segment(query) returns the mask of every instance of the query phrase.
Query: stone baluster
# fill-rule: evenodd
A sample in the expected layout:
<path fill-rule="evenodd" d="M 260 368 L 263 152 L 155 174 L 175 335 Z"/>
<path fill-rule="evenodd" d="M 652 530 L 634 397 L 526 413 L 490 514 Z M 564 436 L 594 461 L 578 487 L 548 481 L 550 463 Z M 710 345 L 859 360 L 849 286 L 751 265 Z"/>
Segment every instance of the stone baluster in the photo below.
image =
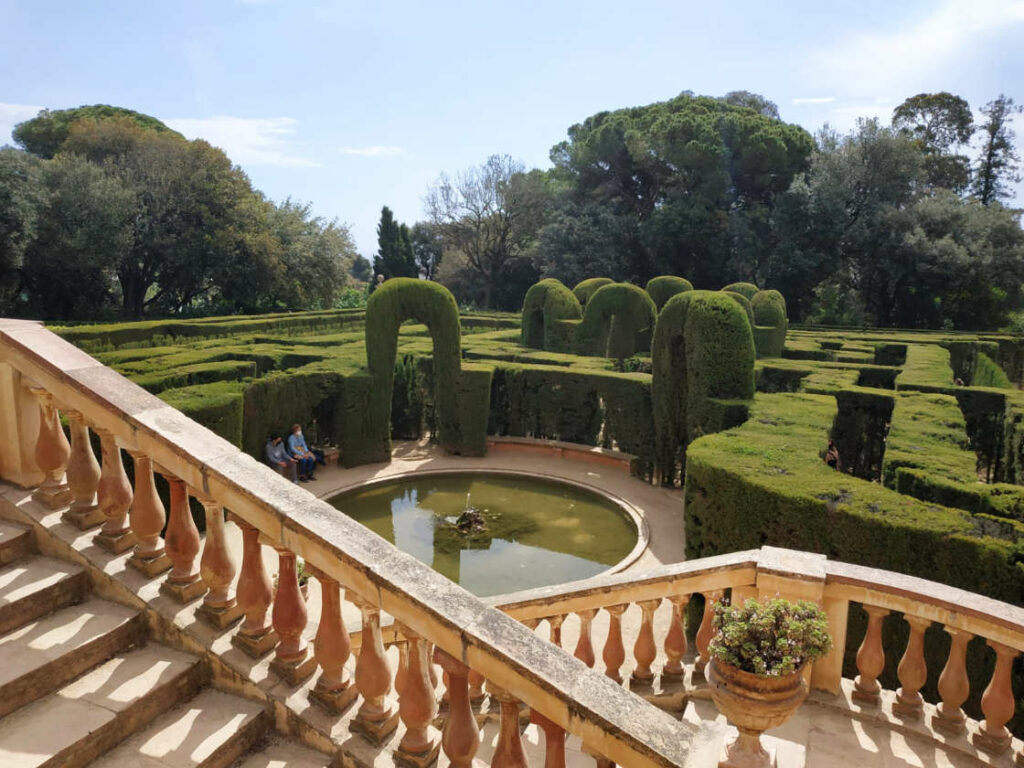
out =
<path fill-rule="evenodd" d="M 549 641 L 560 648 L 562 644 L 561 630 L 565 617 L 564 615 L 557 615 L 548 618 L 549 630 Z"/>
<path fill-rule="evenodd" d="M 486 695 L 483 687 L 485 682 L 483 675 L 471 669 L 468 678 L 470 701 L 475 704 L 482 702 Z"/>
<path fill-rule="evenodd" d="M 931 722 L 933 727 L 951 735 L 958 735 L 964 733 L 966 717 L 961 707 L 970 694 L 970 686 L 966 668 L 966 652 L 967 644 L 974 636 L 970 633 L 947 625 L 944 630 L 951 636 L 951 645 L 949 655 L 938 682 L 938 689 L 941 701 Z"/>
<path fill-rule="evenodd" d="M 71 448 L 61 426 L 58 412 L 52 395 L 42 387 L 31 386 L 30 390 L 37 399 L 39 411 L 39 430 L 34 453 L 36 463 L 45 475 L 43 482 L 33 493 L 33 499 L 52 509 L 56 509 L 69 503 L 72 499 L 72 493 L 66 481 L 65 470 L 70 457 Z"/>
<path fill-rule="evenodd" d="M 302 636 L 308 621 L 307 608 L 299 587 L 297 569 L 297 558 L 295 553 L 285 548 L 276 547 L 279 558 L 278 582 L 272 610 L 272 625 L 279 639 L 271 669 L 295 687 L 314 674 L 316 669 L 316 658 L 309 655 L 307 644 Z"/>
<path fill-rule="evenodd" d="M 236 601 L 245 618 L 239 629 L 232 637 L 232 644 L 253 658 L 261 658 L 276 646 L 279 639 L 270 618 L 270 608 L 273 597 L 272 584 L 264 565 L 259 530 L 233 514 L 232 519 L 241 531 L 243 539 L 242 561 L 236 591 Z"/>
<path fill-rule="evenodd" d="M 321 587 L 321 614 L 317 633 L 314 639 L 314 656 L 322 671 L 309 697 L 330 713 L 340 714 L 350 706 L 357 696 L 357 690 L 343 668 L 352 652 L 348 632 L 343 623 L 341 607 L 341 590 L 338 582 L 322 573 L 314 570 L 306 563 L 307 570 L 316 575 Z"/>
<path fill-rule="evenodd" d="M 634 645 L 634 656 L 636 663 L 631 679 L 631 687 L 649 688 L 653 685 L 654 674 L 651 667 L 657 655 L 657 648 L 654 636 L 654 613 L 662 600 L 655 599 L 638 602 L 642 612 L 641 627 Z"/>
<path fill-rule="evenodd" d="M 66 468 L 66 478 L 73 500 L 70 508 L 62 515 L 62 519 L 82 531 L 103 523 L 104 517 L 97 500 L 97 489 L 101 474 L 100 466 L 92 449 L 89 437 L 89 431 L 82 414 L 76 411 L 69 410 L 64 412 L 69 422 L 71 437 L 70 455 Z"/>
<path fill-rule="evenodd" d="M 197 616 L 216 629 L 223 630 L 241 618 L 242 611 L 230 589 L 236 573 L 236 567 L 226 543 L 223 506 L 211 499 L 199 498 L 205 513 L 205 541 L 200 563 L 200 573 L 207 590 L 203 603 L 197 611 Z"/>
<path fill-rule="evenodd" d="M 520 706 L 518 701 L 506 691 L 488 681 L 487 686 L 493 698 L 497 699 L 500 704 L 500 721 L 498 738 L 491 763 L 491 768 L 528 768 L 520 733 Z"/>
<path fill-rule="evenodd" d="M 880 686 L 877 679 L 884 669 L 885 659 L 882 643 L 882 625 L 884 617 L 890 612 L 886 609 L 868 605 L 862 606 L 868 615 L 868 626 L 863 640 L 856 657 L 856 665 L 859 673 L 854 682 L 855 686 L 852 697 L 863 704 L 878 705 L 880 701 Z"/>
<path fill-rule="evenodd" d="M 931 624 L 930 620 L 914 616 L 906 615 L 904 617 L 910 627 L 910 634 L 905 652 L 898 666 L 897 673 L 901 686 L 898 690 L 896 699 L 893 703 L 893 714 L 910 719 L 919 719 L 923 712 L 923 699 L 919 691 L 927 679 L 927 670 L 924 654 L 924 633 Z"/>
<path fill-rule="evenodd" d="M 593 667 L 596 659 L 595 658 L 591 637 L 592 622 L 597 612 L 597 609 L 589 609 L 576 612 L 580 620 L 579 638 L 573 655 L 589 667 Z"/>
<path fill-rule="evenodd" d="M 135 543 L 128 524 L 128 512 L 133 500 L 132 490 L 124 470 L 120 449 L 113 434 L 105 430 L 96 429 L 101 439 L 102 457 L 101 477 L 97 487 L 98 502 L 105 519 L 102 527 L 94 538 L 94 543 L 109 553 L 119 554 L 130 548 Z"/>
<path fill-rule="evenodd" d="M 621 626 L 621 616 L 629 604 L 620 604 L 604 607 L 609 616 L 609 624 L 607 637 L 602 656 L 606 668 L 605 675 L 620 684 L 622 680 L 620 669 L 625 659 L 625 652 L 623 644 Z"/>
<path fill-rule="evenodd" d="M 669 598 L 672 605 L 672 610 L 669 628 L 664 643 L 664 648 L 667 661 L 662 670 L 662 679 L 666 681 L 680 681 L 684 675 L 684 668 L 682 662 L 687 650 L 687 642 L 685 632 L 684 616 L 690 597 L 689 595 L 676 595 Z"/>
<path fill-rule="evenodd" d="M 393 685 L 396 695 L 400 698 L 405 687 L 408 676 L 409 658 L 409 646 L 407 641 L 403 639 L 399 639 L 399 636 L 404 636 L 407 631 L 407 628 L 395 621 L 392 629 L 396 638 L 392 645 L 398 649 L 399 657 L 398 664 L 393 681 Z"/>
<path fill-rule="evenodd" d="M 166 513 L 156 489 L 152 459 L 145 454 L 133 451 L 135 484 L 134 500 L 129 512 L 129 522 L 135 538 L 134 551 L 127 564 L 151 578 L 171 568 L 172 564 L 165 552 L 164 543 L 160 536 L 166 520 Z"/>
<path fill-rule="evenodd" d="M 172 570 L 161 586 L 161 592 L 184 604 L 196 599 L 204 594 L 206 587 L 201 578 L 197 559 L 200 549 L 200 536 L 191 513 L 188 492 L 185 482 L 171 474 L 163 474 L 169 485 L 170 505 L 168 523 L 164 542 L 167 555 L 172 565 Z"/>
<path fill-rule="evenodd" d="M 405 682 L 399 696 L 399 715 L 406 729 L 400 742 L 396 756 L 402 763 L 425 768 L 436 761 L 440 748 L 439 740 L 432 732 L 431 723 L 437 713 L 437 707 L 434 689 L 430 682 L 427 640 L 406 627 L 403 631 L 407 647 L 407 665 Z"/>
<path fill-rule="evenodd" d="M 391 689 L 391 674 L 383 644 L 380 625 L 380 613 L 377 607 L 358 599 L 354 599 L 350 596 L 360 609 L 362 617 L 361 643 L 355 670 L 355 683 L 363 701 L 353 722 L 354 727 L 378 745 L 397 727 L 398 714 L 387 700 L 387 695 Z"/>
<path fill-rule="evenodd" d="M 434 659 L 444 669 L 447 685 L 449 714 L 444 723 L 441 740 L 441 746 L 452 768 L 472 768 L 474 758 L 481 742 L 479 730 L 472 709 L 469 688 L 469 668 L 444 651 L 434 648 Z"/>
<path fill-rule="evenodd" d="M 1018 653 L 1015 649 L 992 640 L 987 640 L 988 645 L 996 652 L 996 662 L 990 681 L 981 698 L 981 708 L 985 718 L 979 730 L 973 735 L 972 742 L 978 748 L 992 755 L 1002 754 L 1010 747 L 1011 735 L 1005 725 L 1013 716 L 1015 709 L 1015 700 L 1011 684 L 1012 663 Z"/>
<path fill-rule="evenodd" d="M 713 620 L 715 604 L 724 597 L 724 589 L 705 593 L 705 604 L 701 623 L 696 636 L 696 646 L 699 656 L 694 666 L 693 678 L 695 682 L 705 681 L 704 671 L 710 660 L 709 644 L 714 634 Z"/>
<path fill-rule="evenodd" d="M 565 745 L 566 733 L 564 729 L 535 710 L 531 710 L 530 721 L 535 724 L 545 733 L 545 757 L 544 768 L 566 768 L 565 751 Z"/>

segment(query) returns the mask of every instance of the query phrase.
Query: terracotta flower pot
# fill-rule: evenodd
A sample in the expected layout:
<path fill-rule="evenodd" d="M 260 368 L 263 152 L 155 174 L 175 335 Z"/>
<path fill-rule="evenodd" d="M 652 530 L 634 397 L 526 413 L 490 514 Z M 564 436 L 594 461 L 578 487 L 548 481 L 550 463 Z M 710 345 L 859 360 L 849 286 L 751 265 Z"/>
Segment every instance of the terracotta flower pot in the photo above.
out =
<path fill-rule="evenodd" d="M 707 678 L 712 698 L 720 712 L 739 730 L 739 736 L 727 748 L 727 758 L 719 763 L 719 768 L 760 768 L 771 766 L 770 756 L 761 745 L 760 736 L 763 731 L 780 726 L 797 710 L 808 694 L 808 686 L 803 677 L 803 665 L 792 673 L 781 677 L 766 677 L 743 671 L 714 658 L 709 665 Z"/>

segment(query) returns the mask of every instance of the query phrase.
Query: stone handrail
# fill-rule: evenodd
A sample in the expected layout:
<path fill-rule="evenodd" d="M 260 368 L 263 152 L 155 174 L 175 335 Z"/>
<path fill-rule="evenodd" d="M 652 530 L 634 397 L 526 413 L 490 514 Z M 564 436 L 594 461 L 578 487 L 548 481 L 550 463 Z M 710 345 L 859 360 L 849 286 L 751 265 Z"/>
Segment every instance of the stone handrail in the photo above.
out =
<path fill-rule="evenodd" d="M 35 322 L 0 319 L 0 477 L 24 487 L 39 486 L 33 498 L 55 509 L 71 503 L 63 518 L 84 530 L 103 523 L 93 542 L 115 553 L 134 549 L 128 563 L 152 577 L 170 570 L 160 590 L 180 601 L 204 600 L 196 615 L 223 631 L 244 617 L 231 642 L 254 657 L 274 652 L 273 669 L 294 686 L 322 669 L 311 698 L 329 711 L 342 712 L 358 695 L 362 701 L 352 726 L 378 742 L 396 729 L 399 716 L 406 728 L 397 752 L 422 763 L 443 747 L 453 765 L 469 765 L 479 741 L 468 701 L 484 679 L 501 705 L 502 725 L 496 760 L 520 754 L 517 699 L 532 708 L 550 743 L 568 732 L 579 736 L 589 750 L 619 764 L 633 766 L 682 766 L 714 764 L 720 744 L 717 728 L 677 721 L 540 639 L 518 622 L 491 607 L 177 411 Z M 323 610 L 312 656 L 301 635 L 307 619 L 296 578 L 296 556 L 301 556 L 322 585 Z M 350 649 L 339 606 L 342 594 L 362 610 L 362 641 L 352 681 L 344 670 Z M 393 676 L 381 644 L 380 612 L 392 615 L 406 640 L 398 673 Z M 431 677 L 434 660 L 445 669 L 450 713 L 439 743 L 430 725 L 438 709 Z M 224 542 L 224 509 L 243 531 L 244 547 L 240 573 Z M 273 544 L 280 556 L 279 586 L 274 597 L 259 554 L 261 541 Z M 187 508 L 189 495 L 198 499 L 206 510 L 206 536 L 198 562 L 201 540 Z M 155 491 L 154 472 L 166 477 L 171 489 L 169 516 Z M 88 429 L 98 433 L 103 448 L 101 468 L 89 444 Z M 122 448 L 134 458 L 134 488 L 124 472 Z M 70 445 L 59 422 L 63 412 L 72 428 Z M 388 698 L 393 683 L 399 695 L 398 712 Z"/>
<path fill-rule="evenodd" d="M 1011 678 L 1012 662 L 1024 649 L 1024 608 L 927 580 L 883 570 L 827 560 L 825 556 L 770 547 L 664 566 L 647 571 L 598 577 L 582 581 L 491 598 L 491 604 L 531 627 L 548 620 L 551 641 L 561 645 L 561 626 L 570 613 L 580 618 L 580 634 L 574 655 L 592 667 L 596 662 L 590 628 L 597 611 L 609 612 L 609 629 L 602 653 L 608 677 L 620 679 L 618 669 L 626 659 L 619 617 L 633 603 L 643 610 L 634 650 L 636 668 L 629 684 L 639 694 L 649 689 L 656 675 L 650 666 L 658 653 L 652 614 L 664 599 L 672 603 L 672 614 L 661 642 L 666 660 L 660 678 L 685 684 L 682 660 L 687 648 L 682 613 L 693 594 L 703 594 L 706 608 L 696 636 L 697 656 L 687 690 L 690 694 L 701 686 L 713 629 L 711 605 L 731 590 L 731 601 L 778 596 L 815 601 L 826 610 L 835 647 L 828 655 L 814 663 L 810 673 L 810 685 L 826 696 L 848 697 L 855 705 L 847 711 L 854 717 L 873 712 L 892 717 L 903 726 L 916 723 L 945 746 L 992 756 L 1006 755 L 1015 746 L 1017 765 L 1024 765 L 1024 745 L 1014 740 L 1006 725 L 1016 712 Z M 995 665 L 980 702 L 985 719 L 979 724 L 966 718 L 962 706 L 971 692 L 966 666 L 966 644 L 974 637 L 983 638 L 995 656 Z M 890 612 L 902 613 L 911 633 L 897 669 L 900 689 L 884 693 L 878 679 L 885 667 L 881 620 Z M 950 650 L 939 680 L 940 704 L 927 708 L 919 692 L 927 678 L 923 633 L 935 622 L 951 636 Z M 860 604 L 869 618 L 864 638 L 850 638 L 846 629 L 850 602 Z M 844 681 L 841 673 L 846 648 L 856 648 L 857 679 Z"/>

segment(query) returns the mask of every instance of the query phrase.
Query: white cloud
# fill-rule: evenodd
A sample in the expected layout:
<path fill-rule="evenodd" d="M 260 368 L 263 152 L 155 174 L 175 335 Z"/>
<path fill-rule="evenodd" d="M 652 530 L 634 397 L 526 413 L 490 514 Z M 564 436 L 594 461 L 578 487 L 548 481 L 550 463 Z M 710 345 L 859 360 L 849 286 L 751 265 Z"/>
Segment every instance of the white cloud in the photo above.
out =
<path fill-rule="evenodd" d="M 0 146 L 13 142 L 10 131 L 19 123 L 32 118 L 43 108 L 39 106 L 5 103 L 0 102 Z"/>
<path fill-rule="evenodd" d="M 815 104 L 824 104 L 831 103 L 836 101 L 836 97 L 830 97 L 799 97 L 792 99 L 792 104 L 796 105 Z"/>
<path fill-rule="evenodd" d="M 166 124 L 191 139 L 201 138 L 223 149 L 234 163 L 244 166 L 265 165 L 285 167 L 317 167 L 318 163 L 293 153 L 288 140 L 295 132 L 297 121 L 288 117 L 266 118 L 244 118 L 225 116 L 207 118 L 181 118 L 164 120 Z"/>
<path fill-rule="evenodd" d="M 342 147 L 338 150 L 344 154 L 368 157 L 390 156 L 399 154 L 403 151 L 401 147 L 391 146 L 374 145 L 365 147 L 352 147 L 348 146 Z"/>
<path fill-rule="evenodd" d="M 827 83 L 830 89 L 838 87 L 851 94 L 877 96 L 882 92 L 901 94 L 901 99 L 924 83 L 935 82 L 962 65 L 966 54 L 973 50 L 975 56 L 985 56 L 984 47 L 976 45 L 979 38 L 1024 23 L 1024 3 L 1010 0 L 943 0 L 927 15 L 902 28 L 889 31 L 858 34 L 820 50 L 809 59 L 807 78 L 813 82 Z"/>

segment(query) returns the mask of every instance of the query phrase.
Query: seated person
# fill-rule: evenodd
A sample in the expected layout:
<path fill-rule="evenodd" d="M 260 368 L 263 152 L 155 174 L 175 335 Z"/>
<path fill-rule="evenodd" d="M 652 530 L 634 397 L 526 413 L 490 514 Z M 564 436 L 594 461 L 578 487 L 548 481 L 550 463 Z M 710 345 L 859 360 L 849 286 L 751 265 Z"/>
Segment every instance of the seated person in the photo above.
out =
<path fill-rule="evenodd" d="M 266 443 L 265 450 L 266 459 L 270 466 L 280 469 L 283 475 L 289 469 L 293 482 L 298 482 L 297 471 L 298 461 L 290 456 L 286 449 L 282 437 L 275 435 L 270 435 Z"/>
<path fill-rule="evenodd" d="M 288 439 L 288 451 L 292 457 L 298 461 L 298 476 L 301 481 L 315 480 L 314 474 L 316 459 L 313 453 L 308 449 L 301 430 L 301 425 L 296 423 L 292 427 L 291 433 Z"/>

